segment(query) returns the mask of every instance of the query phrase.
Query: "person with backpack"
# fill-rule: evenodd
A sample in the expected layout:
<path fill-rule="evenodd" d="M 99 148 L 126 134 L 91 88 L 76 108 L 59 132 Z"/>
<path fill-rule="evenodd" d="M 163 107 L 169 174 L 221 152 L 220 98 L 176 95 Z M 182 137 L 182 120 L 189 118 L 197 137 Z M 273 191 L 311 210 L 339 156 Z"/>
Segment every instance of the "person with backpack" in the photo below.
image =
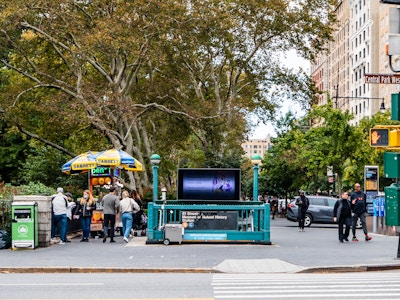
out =
<path fill-rule="evenodd" d="M 295 203 L 298 207 L 298 216 L 299 228 L 299 232 L 302 231 L 304 232 L 304 226 L 306 214 L 307 209 L 308 211 L 309 203 L 309 199 L 305 196 L 305 192 L 303 191 L 300 192 L 300 197 L 296 199 L 296 201 Z"/>
<path fill-rule="evenodd" d="M 57 190 L 57 194 L 52 196 L 52 216 L 51 239 L 51 243 L 57 243 L 58 241 L 56 237 L 58 226 L 60 226 L 60 242 L 57 244 L 64 245 L 67 241 L 66 235 L 67 233 L 67 218 L 68 198 L 63 194 L 64 190 L 60 186 Z"/>

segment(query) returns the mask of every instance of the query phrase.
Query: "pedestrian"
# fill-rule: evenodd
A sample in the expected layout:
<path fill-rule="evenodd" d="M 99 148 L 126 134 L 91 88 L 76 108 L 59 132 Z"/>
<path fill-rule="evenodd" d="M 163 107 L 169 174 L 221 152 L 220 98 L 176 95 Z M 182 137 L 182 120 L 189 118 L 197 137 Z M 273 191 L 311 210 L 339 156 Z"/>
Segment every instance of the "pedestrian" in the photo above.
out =
<path fill-rule="evenodd" d="M 72 222 L 74 221 L 73 216 L 74 215 L 73 212 L 74 211 L 76 207 L 76 203 L 73 201 L 72 194 L 68 192 L 64 194 L 66 196 L 68 201 L 67 214 L 67 232 L 72 232 L 74 227 Z M 71 241 L 67 239 L 66 241 L 68 242 L 72 242 Z"/>
<path fill-rule="evenodd" d="M 60 239 L 59 244 L 64 245 L 67 240 L 66 236 L 67 230 L 67 214 L 68 202 L 67 198 L 63 193 L 63 188 L 59 187 L 57 189 L 57 194 L 52 196 L 52 217 L 51 238 L 50 242 L 57 243 L 58 241 L 56 237 L 58 226 L 60 226 Z"/>
<path fill-rule="evenodd" d="M 90 191 L 86 189 L 83 193 L 83 197 L 79 199 L 78 204 L 76 211 L 77 216 L 81 219 L 83 236 L 82 237 L 81 242 L 89 242 L 90 228 L 91 221 L 93 212 L 96 208 L 95 201 Z"/>
<path fill-rule="evenodd" d="M 298 216 L 299 228 L 299 232 L 302 231 L 304 232 L 304 226 L 306 214 L 306 212 L 309 206 L 309 199 L 305 196 L 305 192 L 303 191 L 300 192 L 300 197 L 296 199 L 296 201 L 295 203 L 298 207 Z"/>
<path fill-rule="evenodd" d="M 115 242 L 114 237 L 116 215 L 119 211 L 119 203 L 117 195 L 115 195 L 115 187 L 111 186 L 109 190 L 109 193 L 102 198 L 103 214 L 104 214 L 103 231 L 104 235 L 103 239 L 103 243 L 105 243 L 107 239 L 108 232 L 108 228 L 110 228 L 110 241 L 111 243 Z"/>
<path fill-rule="evenodd" d="M 358 182 L 354 186 L 354 191 L 351 195 L 351 206 L 353 214 L 352 225 L 352 230 L 353 236 L 352 241 L 354 242 L 358 242 L 358 240 L 356 236 L 356 226 L 358 219 L 360 219 L 365 237 L 365 241 L 369 241 L 373 238 L 369 237 L 366 222 L 367 207 L 365 194 L 361 190 L 361 186 Z"/>
<path fill-rule="evenodd" d="M 278 200 L 276 196 L 273 196 L 271 201 L 270 203 L 272 215 L 272 218 L 274 221 L 276 213 L 278 209 Z"/>
<path fill-rule="evenodd" d="M 142 202 L 141 197 L 137 191 L 136 190 L 132 190 L 130 195 L 133 200 L 139 205 L 140 209 L 138 212 L 134 212 L 133 215 L 132 230 L 131 232 L 134 237 L 135 233 L 134 230 L 138 229 L 141 222 L 141 215 L 143 214 L 143 210 L 142 206 L 143 206 Z"/>
<path fill-rule="evenodd" d="M 127 244 L 130 240 L 128 239 L 130 232 L 132 228 L 133 215 L 131 215 L 135 212 L 138 212 L 140 209 L 139 205 L 131 198 L 129 196 L 129 192 L 127 191 L 123 191 L 122 194 L 122 199 L 120 202 L 120 206 L 121 216 L 123 228 L 123 235 L 124 235 L 123 239 Z"/>
<path fill-rule="evenodd" d="M 334 214 L 333 220 L 338 223 L 338 232 L 339 240 L 342 244 L 343 243 L 343 241 L 349 242 L 348 237 L 350 233 L 351 221 L 351 203 L 347 192 L 343 192 L 342 195 L 341 199 L 338 199 L 335 204 L 333 212 Z M 343 228 L 345 224 L 345 230 L 343 233 Z"/>

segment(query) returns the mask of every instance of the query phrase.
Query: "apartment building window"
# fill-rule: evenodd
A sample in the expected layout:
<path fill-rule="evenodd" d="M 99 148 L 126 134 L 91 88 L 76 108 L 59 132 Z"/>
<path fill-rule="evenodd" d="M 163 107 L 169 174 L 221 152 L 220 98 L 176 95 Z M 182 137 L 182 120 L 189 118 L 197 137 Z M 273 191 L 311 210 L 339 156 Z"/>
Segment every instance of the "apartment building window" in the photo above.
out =
<path fill-rule="evenodd" d="M 361 102 L 359 105 L 359 111 L 361 114 Z"/>
<path fill-rule="evenodd" d="M 366 108 L 366 104 L 364 100 L 363 105 L 363 109 L 365 112 Z"/>
<path fill-rule="evenodd" d="M 252 148 L 257 149 L 257 145 L 253 145 L 255 146 Z"/>
<path fill-rule="evenodd" d="M 359 114 L 358 113 L 358 106 L 356 104 L 355 109 L 355 115 Z"/>

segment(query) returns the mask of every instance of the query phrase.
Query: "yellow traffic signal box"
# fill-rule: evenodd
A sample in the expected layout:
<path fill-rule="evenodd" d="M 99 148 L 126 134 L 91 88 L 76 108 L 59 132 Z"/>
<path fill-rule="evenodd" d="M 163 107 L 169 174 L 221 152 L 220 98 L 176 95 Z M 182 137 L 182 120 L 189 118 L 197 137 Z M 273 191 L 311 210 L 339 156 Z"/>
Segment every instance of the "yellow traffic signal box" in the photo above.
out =
<path fill-rule="evenodd" d="M 399 147 L 400 145 L 400 130 L 391 130 L 389 133 L 389 146 L 392 147 Z"/>

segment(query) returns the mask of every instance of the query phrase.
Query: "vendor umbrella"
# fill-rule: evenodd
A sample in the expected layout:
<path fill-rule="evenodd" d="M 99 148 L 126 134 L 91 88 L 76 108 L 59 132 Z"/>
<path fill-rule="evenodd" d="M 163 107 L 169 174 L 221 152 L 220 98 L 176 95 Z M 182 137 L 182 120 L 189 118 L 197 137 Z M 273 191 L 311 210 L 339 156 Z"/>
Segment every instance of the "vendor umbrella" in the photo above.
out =
<path fill-rule="evenodd" d="M 135 158 L 135 162 L 134 164 L 122 165 L 122 169 L 124 169 L 128 171 L 143 171 L 143 167 L 142 163 L 141 163 L 137 160 Z"/>
<path fill-rule="evenodd" d="M 111 149 L 99 153 L 96 157 L 96 162 L 98 165 L 107 166 L 111 167 L 111 168 L 128 166 L 130 165 L 134 166 L 136 161 L 133 157 L 126 152 L 121 150 Z"/>
<path fill-rule="evenodd" d="M 68 174 L 74 175 L 75 174 L 80 174 L 88 172 L 88 171 L 97 167 L 96 158 L 98 152 L 96 152 L 88 151 L 88 152 L 80 154 L 69 161 L 62 166 L 62 172 Z"/>

